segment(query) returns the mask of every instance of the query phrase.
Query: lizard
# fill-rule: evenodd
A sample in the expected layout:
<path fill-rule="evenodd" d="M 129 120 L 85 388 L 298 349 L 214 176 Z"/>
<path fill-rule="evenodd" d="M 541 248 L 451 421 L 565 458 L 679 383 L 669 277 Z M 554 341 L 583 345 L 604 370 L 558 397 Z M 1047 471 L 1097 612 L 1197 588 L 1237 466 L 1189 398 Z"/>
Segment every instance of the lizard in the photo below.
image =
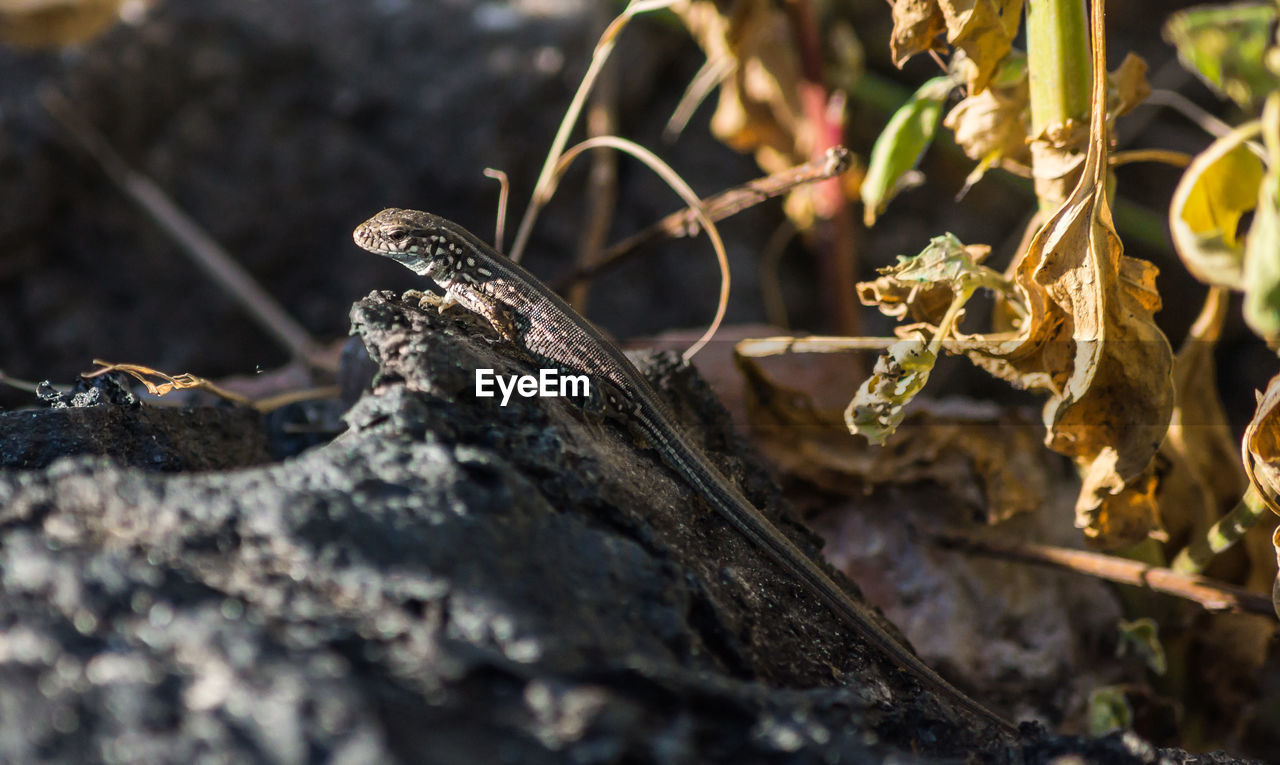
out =
<path fill-rule="evenodd" d="M 870 607 L 854 599 L 741 493 L 682 432 L 669 408 L 617 345 L 530 272 L 504 256 L 464 228 L 442 217 L 415 210 L 387 208 L 356 228 L 352 237 L 359 247 L 387 257 L 434 281 L 445 293 L 437 305 L 442 312 L 456 304 L 485 318 L 502 337 L 522 347 L 539 362 L 590 375 L 599 388 L 598 404 L 636 428 L 674 472 L 700 494 L 711 508 L 834 613 L 843 624 L 888 656 L 926 688 L 953 701 L 958 707 L 1008 732 L 1017 732 L 1014 726 L 950 684 L 876 621 Z"/>

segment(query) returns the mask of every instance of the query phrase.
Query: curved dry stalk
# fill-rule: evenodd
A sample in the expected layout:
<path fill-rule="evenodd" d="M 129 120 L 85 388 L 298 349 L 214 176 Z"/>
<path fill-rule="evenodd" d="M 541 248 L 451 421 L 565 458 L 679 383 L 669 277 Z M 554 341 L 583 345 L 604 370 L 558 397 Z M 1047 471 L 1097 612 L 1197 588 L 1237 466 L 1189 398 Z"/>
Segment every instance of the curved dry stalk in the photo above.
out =
<path fill-rule="evenodd" d="M 1200 574 L 1216 556 L 1233 546 L 1264 516 L 1268 515 L 1269 507 L 1255 487 L 1251 486 L 1234 508 L 1205 532 L 1195 538 L 1175 556 L 1169 567 L 1174 571 L 1183 574 Z"/>
<path fill-rule="evenodd" d="M 486 177 L 497 180 L 500 186 L 495 225 L 494 249 L 500 253 L 503 251 L 503 244 L 510 186 L 508 175 L 502 170 L 487 167 L 482 171 Z"/>
<path fill-rule="evenodd" d="M 222 387 L 208 380 L 189 373 L 171 375 L 144 365 L 123 363 L 115 363 L 96 358 L 92 361 L 99 367 L 79 375 L 85 379 L 91 379 L 113 372 L 122 372 L 136 379 L 153 396 L 162 397 L 176 390 L 187 390 L 194 389 L 203 390 L 233 403 L 253 407 L 254 403 L 251 399 Z M 155 377 L 163 382 L 157 383 L 148 378 Z"/>
<path fill-rule="evenodd" d="M 727 307 L 731 280 L 726 251 L 718 230 L 710 217 L 706 214 L 696 193 L 672 168 L 650 151 L 632 141 L 616 136 L 599 136 L 583 141 L 566 151 L 553 169 L 552 184 L 567 168 L 574 159 L 586 150 L 599 147 L 608 147 L 628 154 L 641 161 L 663 179 L 685 202 L 693 212 L 714 248 L 721 274 L 721 287 L 715 315 L 710 325 L 700 338 L 681 355 L 687 361 L 709 342 L 722 323 Z"/>
<path fill-rule="evenodd" d="M 593 52 L 590 64 L 559 126 L 519 226 L 509 257 L 513 262 L 519 262 L 526 246 L 538 213 L 554 193 L 556 173 L 555 168 L 559 162 L 570 133 L 577 122 L 587 96 L 612 52 L 618 35 L 635 15 L 662 9 L 674 4 L 677 0 L 631 0 L 622 13 L 613 20 L 602 35 Z"/>

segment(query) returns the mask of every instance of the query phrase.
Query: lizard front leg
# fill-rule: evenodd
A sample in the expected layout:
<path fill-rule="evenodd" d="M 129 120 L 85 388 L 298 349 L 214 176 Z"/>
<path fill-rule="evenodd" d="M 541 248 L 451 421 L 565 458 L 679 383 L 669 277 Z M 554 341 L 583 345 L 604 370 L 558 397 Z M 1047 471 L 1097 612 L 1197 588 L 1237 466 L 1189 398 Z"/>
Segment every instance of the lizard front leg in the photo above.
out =
<path fill-rule="evenodd" d="M 519 346 L 521 337 L 520 324 L 515 313 L 499 301 L 469 286 L 460 285 L 455 283 L 448 286 L 439 307 L 441 313 L 454 305 L 459 305 L 485 319 L 502 338 Z"/>

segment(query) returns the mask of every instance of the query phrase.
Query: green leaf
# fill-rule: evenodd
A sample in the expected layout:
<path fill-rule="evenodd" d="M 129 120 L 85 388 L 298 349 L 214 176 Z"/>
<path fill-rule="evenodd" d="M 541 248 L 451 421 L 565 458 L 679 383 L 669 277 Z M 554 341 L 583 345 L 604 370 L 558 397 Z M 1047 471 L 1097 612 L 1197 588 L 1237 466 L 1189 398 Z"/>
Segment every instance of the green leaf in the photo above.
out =
<path fill-rule="evenodd" d="M 851 433 L 862 435 L 875 444 L 883 444 L 902 422 L 906 406 L 925 386 L 945 339 L 952 334 L 964 306 L 976 290 L 983 288 L 1007 295 L 1013 288 L 1002 275 L 978 262 L 990 249 L 983 245 L 966 246 L 952 233 L 933 238 L 922 252 L 914 256 L 899 256 L 897 264 L 879 270 L 881 277 L 873 282 L 859 283 L 858 288 L 862 302 L 877 304 L 890 315 L 902 316 L 910 310 L 914 301 L 937 290 L 948 296 L 945 311 L 905 330 L 907 337 L 891 345 L 877 361 L 871 377 L 864 381 L 845 411 L 846 424 Z"/>
<path fill-rule="evenodd" d="M 954 234 L 947 233 L 930 239 L 930 244 L 916 256 L 898 256 L 896 265 L 879 269 L 879 273 L 901 282 L 920 284 L 946 283 L 956 292 L 985 288 L 1002 293 L 1012 291 L 1009 282 L 1000 273 L 980 264 L 975 257 L 972 249 L 964 245 Z"/>
<path fill-rule="evenodd" d="M 1101 736 L 1113 731 L 1127 729 L 1132 726 L 1133 711 L 1126 698 L 1123 686 L 1106 686 L 1092 690 L 1089 695 L 1088 707 L 1089 735 L 1096 737 Z"/>
<path fill-rule="evenodd" d="M 1246 322 L 1253 331 L 1270 342 L 1280 338 L 1280 168 L 1273 167 L 1261 185 L 1254 219 L 1249 231 L 1244 257 L 1244 281 L 1246 292 L 1243 309 Z"/>
<path fill-rule="evenodd" d="M 933 140 L 941 116 L 943 104 L 955 83 L 949 77 L 941 76 L 928 80 L 893 115 L 873 147 L 860 193 L 864 206 L 864 220 L 869 227 L 898 192 L 913 183 L 913 170 Z"/>
<path fill-rule="evenodd" d="M 1218 139 L 1192 161 L 1179 182 L 1171 203 L 1169 220 L 1173 242 L 1186 267 L 1198 279 L 1208 284 L 1240 290 L 1244 288 L 1244 249 L 1237 236 L 1237 227 L 1242 216 L 1256 207 L 1264 170 L 1262 162 L 1244 143 L 1260 131 L 1260 123 L 1253 121 Z"/>
<path fill-rule="evenodd" d="M 1164 28 L 1165 40 L 1176 46 L 1180 60 L 1186 68 L 1197 74 L 1209 85 L 1246 108 L 1270 91 L 1280 87 L 1280 72 L 1276 72 L 1274 51 L 1267 53 L 1275 44 L 1271 27 L 1277 15 L 1276 2 L 1196 7 L 1173 14 Z"/>
<path fill-rule="evenodd" d="M 882 445 L 903 421 L 905 407 L 926 384 L 937 357 L 922 334 L 894 343 L 877 361 L 871 377 L 864 381 L 845 411 L 846 424 L 851 434 L 861 434 L 874 444 Z"/>
<path fill-rule="evenodd" d="M 1120 639 L 1117 648 L 1117 655 L 1123 655 L 1131 651 L 1143 659 L 1150 670 L 1157 675 L 1163 676 L 1168 670 L 1166 655 L 1158 636 L 1158 624 L 1148 616 L 1129 621 L 1121 620 L 1118 625 Z"/>

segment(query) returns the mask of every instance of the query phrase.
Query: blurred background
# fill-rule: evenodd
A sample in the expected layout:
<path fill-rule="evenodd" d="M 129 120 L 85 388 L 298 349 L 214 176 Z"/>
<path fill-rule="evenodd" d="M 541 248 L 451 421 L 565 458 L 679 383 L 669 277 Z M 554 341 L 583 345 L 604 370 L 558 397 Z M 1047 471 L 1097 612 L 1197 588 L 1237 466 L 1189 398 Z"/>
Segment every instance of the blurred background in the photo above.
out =
<path fill-rule="evenodd" d="M 0 369 L 14 378 L 68 383 L 97 357 L 214 377 L 279 367 L 289 355 L 191 262 L 148 214 L 129 200 L 40 103 L 41 90 L 55 89 L 133 168 L 147 175 L 222 245 L 321 343 L 345 337 L 349 303 L 373 290 L 416 287 L 414 276 L 351 245 L 350 229 L 385 205 L 427 208 L 491 237 L 498 194 L 484 167 L 501 168 L 511 177 L 513 230 L 562 114 L 589 61 L 593 44 L 623 3 L 580 0 L 494 2 L 146 0 L 8 0 L 0 3 Z M 703 196 L 762 175 L 752 157 L 724 145 L 708 128 L 717 97 L 707 97 L 675 140 L 663 140 L 664 128 L 706 57 L 680 19 L 666 14 L 639 17 L 624 33 L 604 83 L 615 131 L 656 150 Z M 993 170 L 958 203 L 953 200 L 972 167 L 944 128 L 920 166 L 928 182 L 897 197 L 872 229 L 863 228 L 856 203 L 839 245 L 863 278 L 943 232 L 993 246 L 992 265 L 1004 267 L 1035 204 L 1029 186 Z M 893 110 L 940 67 L 922 54 L 899 70 L 889 61 L 890 7 L 879 0 L 816 4 L 827 89 L 848 97 L 843 139 L 863 162 Z M 794 238 L 761 269 L 761 260 L 783 219 L 782 205 L 772 201 L 722 224 L 734 271 L 728 323 L 771 321 L 797 331 L 836 331 L 848 323 L 822 294 L 830 279 L 812 238 Z M 705 325 L 714 313 L 718 273 L 705 241 L 681 240 L 656 245 L 592 283 L 588 314 L 622 338 Z M 1166 309 L 1158 316 L 1176 347 L 1204 294 L 1167 246 L 1164 218 L 1178 169 L 1137 163 L 1119 169 L 1119 190 L 1130 216 L 1117 215 L 1128 253 L 1156 262 Z M 1152 86 L 1176 90 L 1231 121 L 1230 108 L 1186 72 L 1157 33 L 1163 14 L 1183 5 L 1113 0 L 1108 9 L 1112 66 L 1129 50 L 1147 59 Z M 525 264 L 548 279 L 570 268 L 583 236 L 589 161 L 578 161 L 535 229 Z M 1219 356 L 1229 414 L 1241 428 L 1253 411 L 1252 388 L 1264 386 L 1274 358 L 1243 327 L 1234 309 Z M 676 197 L 636 161 L 618 159 L 608 243 L 638 230 L 679 206 Z M 1210 139 L 1170 109 L 1142 106 L 1118 128 L 1125 144 L 1198 152 Z M 957 363 L 943 368 L 949 390 L 1008 396 L 1008 387 Z M 860 308 L 862 334 L 888 334 L 892 322 Z M 0 407 L 34 403 L 24 392 L 0 387 Z"/>

